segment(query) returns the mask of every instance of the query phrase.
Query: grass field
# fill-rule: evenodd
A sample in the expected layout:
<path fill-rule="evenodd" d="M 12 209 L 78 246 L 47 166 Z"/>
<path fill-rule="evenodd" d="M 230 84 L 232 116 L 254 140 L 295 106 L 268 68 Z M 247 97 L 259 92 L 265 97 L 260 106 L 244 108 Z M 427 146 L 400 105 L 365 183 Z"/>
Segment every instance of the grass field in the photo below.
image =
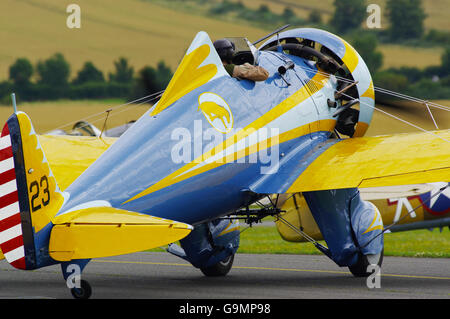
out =
<path fill-rule="evenodd" d="M 450 258 L 450 232 L 448 228 L 444 228 L 441 234 L 438 229 L 432 231 L 426 230 L 419 230 L 394 233 L 389 233 L 384 235 L 384 255 L 389 256 L 428 257 L 441 257 Z M 311 243 L 294 243 L 283 241 L 277 231 L 275 227 L 258 226 L 242 232 L 239 251 L 241 253 L 253 253 L 268 254 L 272 253 L 281 254 L 321 254 Z"/>
<path fill-rule="evenodd" d="M 47 58 L 57 52 L 61 52 L 72 66 L 72 77 L 79 70 L 84 62 L 88 60 L 93 61 L 95 65 L 105 72 L 113 70 L 113 61 L 120 56 L 127 57 L 131 65 L 138 69 L 145 65 L 155 65 L 160 60 L 164 60 L 174 69 L 197 32 L 204 30 L 214 39 L 228 35 L 245 35 L 252 39 L 257 39 L 267 32 L 251 27 L 225 22 L 172 10 L 142 0 L 80 0 L 75 2 L 81 7 L 81 29 L 69 29 L 66 25 L 67 14 L 65 9 L 69 3 L 58 0 L 1 0 L 0 5 L 0 36 L 2 43 L 0 50 L 0 80 L 7 79 L 9 66 L 19 57 L 27 57 L 34 63 L 39 60 Z"/>
<path fill-rule="evenodd" d="M 420 68 L 424 68 L 433 65 L 441 65 L 441 57 L 444 51 L 444 48 L 435 47 L 433 48 L 416 48 L 392 44 L 383 44 L 378 46 L 377 50 L 379 50 L 383 55 L 383 62 L 382 69 L 395 68 L 402 66 L 406 66 Z"/>
<path fill-rule="evenodd" d="M 384 256 L 419 257 L 450 258 L 450 231 L 447 226 L 441 233 L 438 228 L 431 231 L 427 230 L 419 230 L 391 233 L 384 234 Z M 240 242 L 238 253 L 263 254 L 295 254 L 318 255 L 322 254 L 310 243 L 293 243 L 282 240 L 275 227 L 263 226 L 257 226 L 245 230 L 241 233 Z M 150 251 L 165 251 L 165 247 L 153 249 Z M 326 246 L 324 241 L 319 242 Z M 246 226 L 241 226 L 242 231 Z"/>
<path fill-rule="evenodd" d="M 85 119 L 100 129 L 102 128 L 104 123 L 107 109 L 113 108 L 108 118 L 107 125 L 107 129 L 113 127 L 127 123 L 131 120 L 135 120 L 141 116 L 150 106 L 149 104 L 135 105 L 124 105 L 124 100 L 115 99 L 110 100 L 79 100 L 75 101 L 69 100 L 63 100 L 47 102 L 18 103 L 18 109 L 28 114 L 31 119 L 36 131 L 40 134 L 59 128 L 69 131 L 78 120 Z M 12 114 L 13 110 L 11 106 L 0 106 L 0 119 L 1 123 L 5 123 L 8 117 Z"/>
<path fill-rule="evenodd" d="M 303 18 L 307 18 L 310 12 L 315 9 L 320 11 L 322 16 L 323 21 L 328 22 L 334 11 L 333 0 L 308 1 L 292 0 L 240 0 L 247 6 L 253 8 L 257 8 L 262 4 L 266 4 L 273 12 L 282 13 L 285 7 L 289 7 L 293 9 L 297 15 Z M 450 31 L 450 21 L 448 17 L 448 9 L 450 6 L 450 0 L 422 0 L 424 11 L 428 15 L 424 22 L 426 30 L 431 28 Z M 378 4 L 381 9 L 382 15 L 385 15 L 386 0 L 373 0 L 365 2 L 368 4 Z M 383 16 L 381 20 L 382 28 L 388 28 L 388 23 L 387 18 Z"/>
<path fill-rule="evenodd" d="M 8 78 L 9 67 L 18 57 L 27 57 L 33 63 L 47 58 L 57 52 L 62 52 L 72 67 L 72 78 L 86 61 L 91 61 L 106 74 L 113 70 L 113 61 L 122 56 L 127 58 L 136 71 L 145 65 L 154 65 L 164 59 L 171 68 L 175 69 L 188 46 L 198 31 L 205 30 L 213 40 L 226 36 L 245 36 L 252 40 L 262 37 L 268 31 L 256 28 L 244 22 L 226 21 L 191 12 L 172 9 L 149 0 L 80 0 L 76 2 L 81 8 L 81 29 L 69 29 L 66 25 L 67 16 L 66 7 L 68 3 L 57 0 L 1 0 L 0 5 L 0 36 L 2 43 L 0 50 L 0 81 Z M 409 48 L 397 46 L 387 46 L 381 50 L 390 57 L 385 57 L 385 67 L 402 65 L 419 66 L 438 65 L 441 51 L 427 48 Z M 332 0 L 312 1 L 284 0 L 280 1 L 258 0 L 243 0 L 248 7 L 257 7 L 263 3 L 269 3 L 270 8 L 276 12 L 282 12 L 287 5 L 291 6 L 298 15 L 305 17 L 314 7 L 322 11 L 325 19 L 333 12 Z M 450 0 L 426 0 L 424 5 L 429 15 L 426 24 L 432 22 L 436 28 L 450 30 L 447 8 L 450 4 Z M 379 0 L 382 5 L 385 0 Z"/>
<path fill-rule="evenodd" d="M 372 121 L 366 134 L 368 136 L 383 135 L 397 133 L 404 133 L 419 132 L 418 129 L 410 125 L 400 121 L 392 116 L 395 116 L 407 121 L 426 130 L 436 130 L 432 119 L 427 110 L 425 105 L 416 103 L 408 107 L 392 107 L 377 105 L 377 107 L 383 111 L 388 112 L 391 116 L 376 110 L 374 110 Z M 450 129 L 450 112 L 430 107 L 430 109 L 437 124 L 439 129 Z M 450 100 L 439 100 L 434 102 L 447 107 L 450 107 Z"/>

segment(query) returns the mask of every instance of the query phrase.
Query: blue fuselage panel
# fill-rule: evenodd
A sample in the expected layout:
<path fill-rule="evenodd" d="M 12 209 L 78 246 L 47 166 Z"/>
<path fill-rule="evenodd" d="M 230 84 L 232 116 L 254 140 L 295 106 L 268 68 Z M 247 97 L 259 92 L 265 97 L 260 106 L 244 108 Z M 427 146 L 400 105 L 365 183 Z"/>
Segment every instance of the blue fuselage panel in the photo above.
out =
<path fill-rule="evenodd" d="M 232 111 L 234 122 L 234 132 L 247 127 L 301 88 L 315 75 L 316 69 L 302 59 L 274 52 L 261 52 L 259 64 L 269 71 L 270 77 L 264 82 L 255 82 L 244 80 L 239 80 L 226 76 L 215 79 L 187 94 L 158 115 L 152 117 L 149 110 L 138 121 L 66 190 L 69 195 L 69 199 L 64 206 L 61 213 L 81 204 L 96 200 L 106 200 L 114 207 L 194 224 L 209 219 L 213 219 L 239 208 L 247 201 L 245 191 L 261 174 L 261 168 L 270 164 L 259 161 L 253 162 L 247 157 L 239 161 L 224 164 L 184 180 L 172 184 L 133 200 L 129 200 L 146 189 L 188 164 L 204 152 L 206 148 L 216 145 L 220 142 L 204 136 L 207 129 L 213 129 L 199 108 L 199 95 L 205 92 L 210 92 L 221 96 L 227 103 Z M 305 145 L 298 155 L 303 156 L 318 144 L 323 142 L 329 137 L 329 132 L 316 132 L 313 139 L 310 133 L 284 141 L 278 145 L 278 159 L 292 150 L 299 152 L 298 145 Z M 300 119 L 306 123 L 316 121 L 320 118 L 314 103 L 306 103 L 304 107 L 311 110 L 305 110 L 306 118 Z M 290 83 L 289 87 L 277 72 L 278 67 L 292 59 L 296 64 L 296 69 L 286 74 L 285 79 Z M 190 154 L 183 154 L 183 161 L 174 160 L 174 148 L 180 145 L 181 137 L 186 137 L 186 149 L 190 150 Z M 304 72 L 302 68 L 310 68 L 313 72 Z"/>

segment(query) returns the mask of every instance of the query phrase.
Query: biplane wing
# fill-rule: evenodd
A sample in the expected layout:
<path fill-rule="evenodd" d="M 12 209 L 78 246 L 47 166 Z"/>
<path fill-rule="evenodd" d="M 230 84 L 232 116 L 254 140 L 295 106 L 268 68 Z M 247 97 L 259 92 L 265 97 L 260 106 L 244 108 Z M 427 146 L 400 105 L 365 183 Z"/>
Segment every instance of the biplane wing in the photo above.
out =
<path fill-rule="evenodd" d="M 250 186 L 250 190 L 259 193 L 292 193 L 332 189 L 377 187 L 437 182 L 450 180 L 450 130 L 443 130 L 426 133 L 410 133 L 371 137 L 363 137 L 341 140 L 327 141 L 310 151 L 307 155 L 301 154 L 288 154 L 280 160 L 280 164 L 273 173 L 263 176 Z"/>
<path fill-rule="evenodd" d="M 99 137 L 81 136 L 57 135 L 40 135 L 39 140 L 53 173 L 55 176 L 61 190 L 65 190 L 83 172 L 111 146 L 118 138 L 107 137 L 97 138 Z"/>

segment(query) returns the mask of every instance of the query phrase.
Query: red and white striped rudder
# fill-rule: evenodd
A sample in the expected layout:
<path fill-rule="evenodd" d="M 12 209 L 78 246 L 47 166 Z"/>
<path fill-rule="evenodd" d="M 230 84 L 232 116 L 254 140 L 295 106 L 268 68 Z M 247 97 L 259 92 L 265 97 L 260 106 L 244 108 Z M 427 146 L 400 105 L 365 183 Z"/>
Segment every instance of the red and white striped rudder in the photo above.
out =
<path fill-rule="evenodd" d="M 26 269 L 25 260 L 25 252 L 18 195 L 17 185 L 13 153 L 11 143 L 8 125 L 6 123 L 1 133 L 0 146 L 0 234 L 0 247 L 7 261 L 16 268 L 22 269 Z"/>

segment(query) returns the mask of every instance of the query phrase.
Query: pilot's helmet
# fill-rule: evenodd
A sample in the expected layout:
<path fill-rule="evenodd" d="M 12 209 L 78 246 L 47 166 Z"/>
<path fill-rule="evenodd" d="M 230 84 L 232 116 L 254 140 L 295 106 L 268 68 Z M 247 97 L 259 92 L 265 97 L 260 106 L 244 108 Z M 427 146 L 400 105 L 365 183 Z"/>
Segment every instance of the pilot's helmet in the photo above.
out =
<path fill-rule="evenodd" d="M 224 61 L 230 64 L 235 51 L 235 47 L 234 43 L 227 39 L 219 39 L 221 40 L 217 40 L 213 43 L 216 50 L 218 54 L 222 61 Z"/>

